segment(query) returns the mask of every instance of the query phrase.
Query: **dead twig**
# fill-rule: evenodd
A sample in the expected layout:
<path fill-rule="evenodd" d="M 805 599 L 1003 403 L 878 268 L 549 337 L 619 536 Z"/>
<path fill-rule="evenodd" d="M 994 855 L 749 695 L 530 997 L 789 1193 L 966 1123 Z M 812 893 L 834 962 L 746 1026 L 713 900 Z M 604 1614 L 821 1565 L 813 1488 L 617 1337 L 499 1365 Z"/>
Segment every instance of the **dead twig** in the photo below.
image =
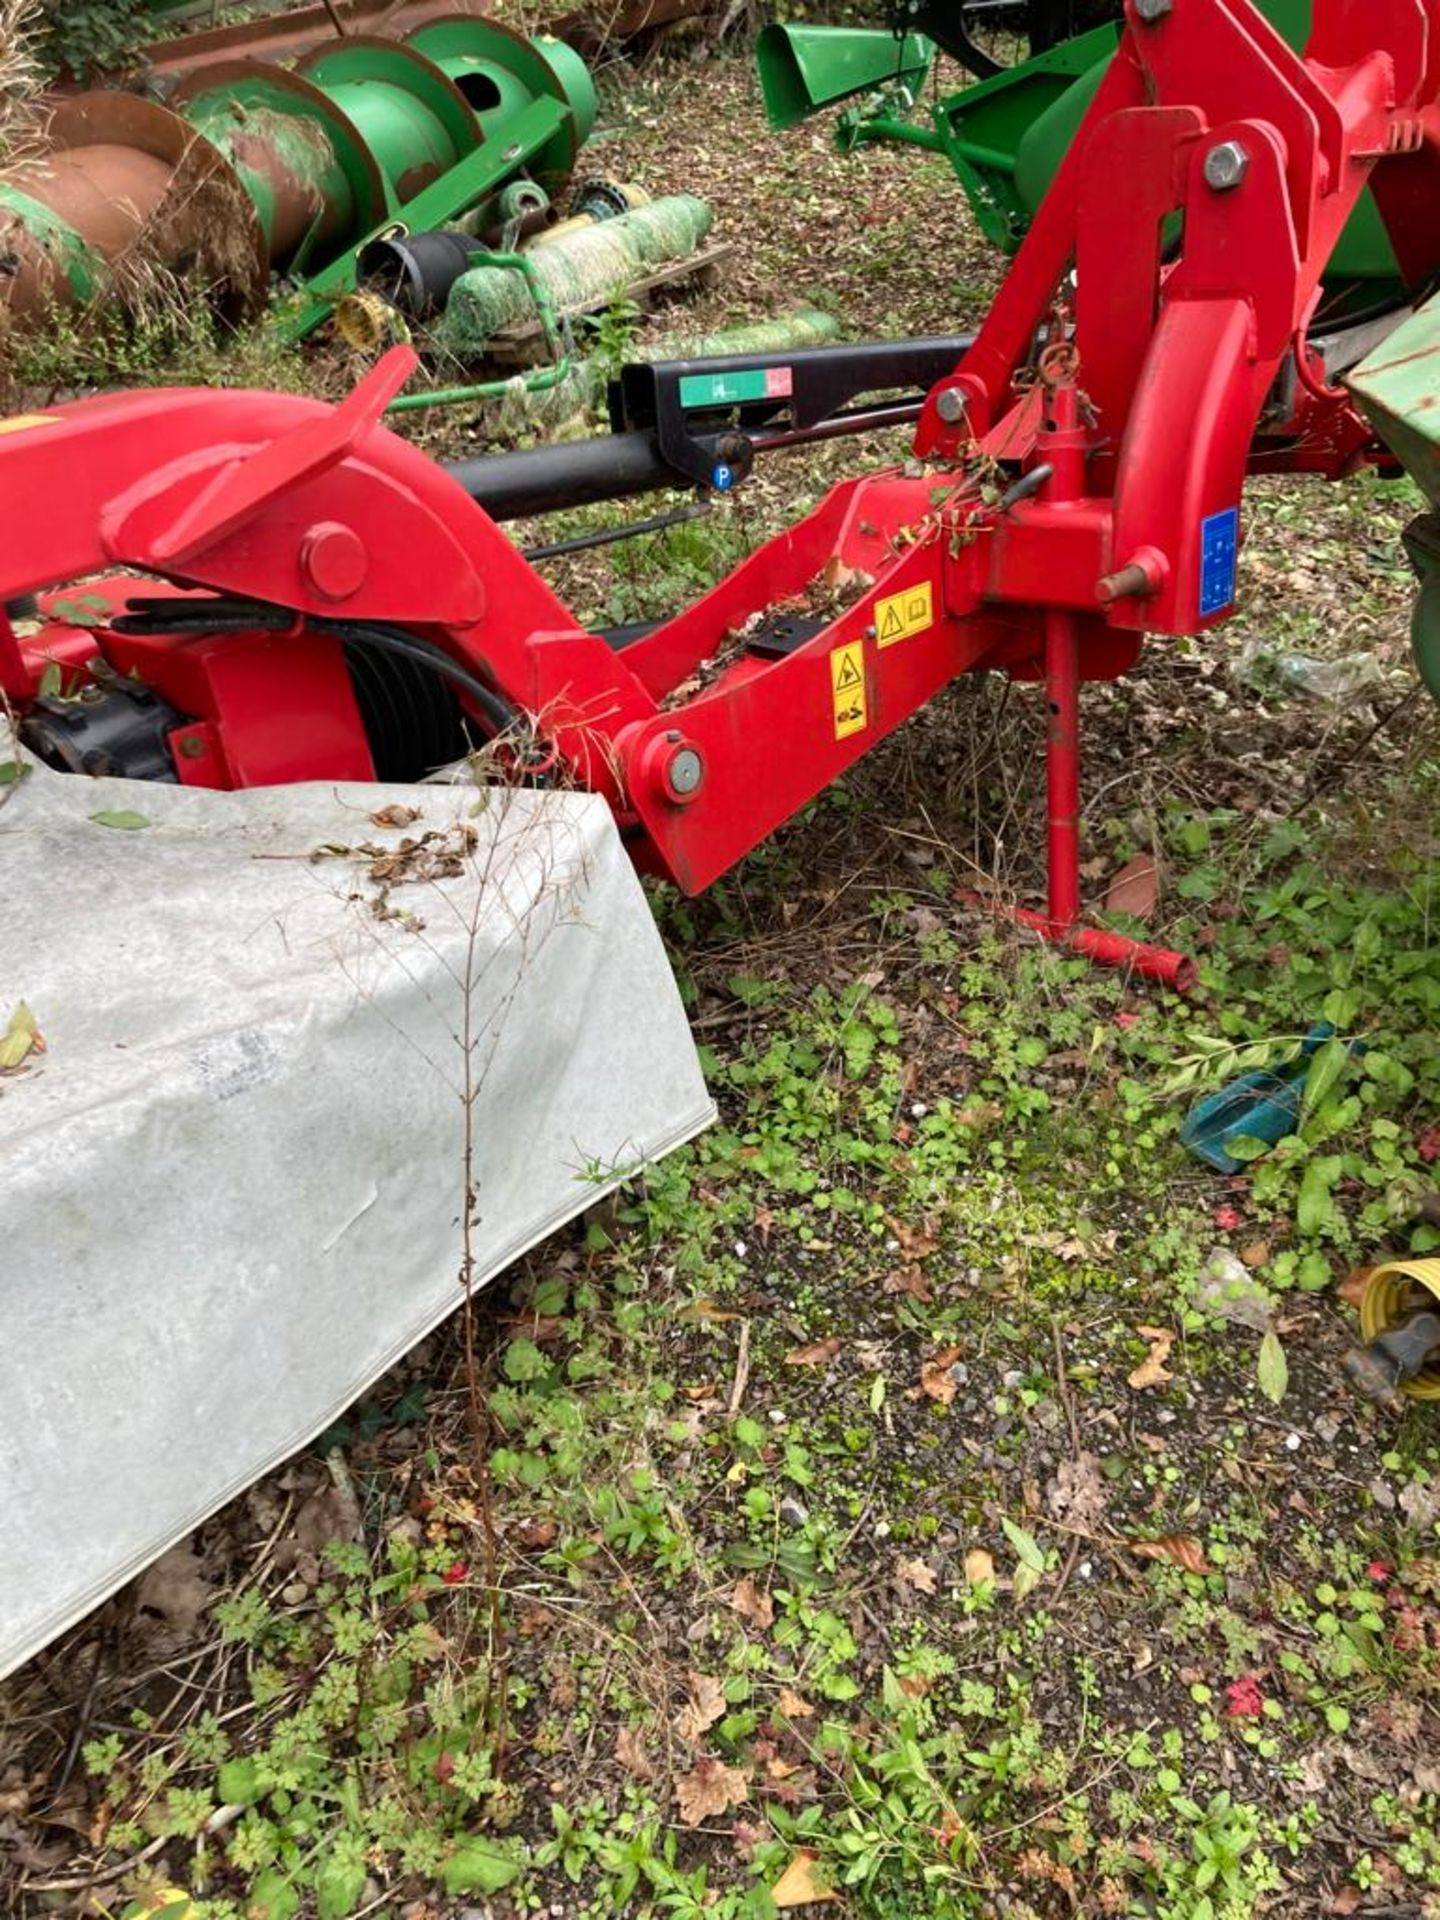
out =
<path fill-rule="evenodd" d="M 748 1385 L 750 1370 L 750 1323 L 748 1319 L 741 1322 L 738 1344 L 735 1376 L 732 1385 L 727 1408 L 727 1419 L 732 1421 L 737 1417 Z"/>

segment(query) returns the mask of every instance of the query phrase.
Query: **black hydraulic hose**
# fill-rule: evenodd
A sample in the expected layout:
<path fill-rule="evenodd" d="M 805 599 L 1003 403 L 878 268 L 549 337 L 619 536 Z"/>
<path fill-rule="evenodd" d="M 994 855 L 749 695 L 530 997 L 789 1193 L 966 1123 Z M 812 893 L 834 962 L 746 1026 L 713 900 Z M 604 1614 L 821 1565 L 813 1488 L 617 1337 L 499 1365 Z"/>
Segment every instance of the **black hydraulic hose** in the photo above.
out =
<path fill-rule="evenodd" d="M 174 598 L 136 598 L 109 625 L 120 634 L 170 634 L 219 635 L 258 631 L 286 631 L 294 625 L 297 617 L 293 610 L 264 603 L 221 597 L 209 600 Z M 377 622 L 314 618 L 306 621 L 307 629 L 411 659 L 459 687 L 471 699 L 498 735 L 517 727 L 521 718 L 518 710 L 436 644 L 404 628 Z"/>
<path fill-rule="evenodd" d="M 471 698 L 498 735 L 517 728 L 521 719 L 520 711 L 445 652 L 443 648 L 403 628 L 373 622 L 315 619 L 308 623 L 312 630 L 412 659 L 455 684 Z"/>
<path fill-rule="evenodd" d="M 297 616 L 293 610 L 271 604 L 221 596 L 211 598 L 157 597 L 136 596 L 127 601 L 126 611 L 110 620 L 110 630 L 121 635 L 216 635 L 258 631 L 284 631 L 294 626 Z"/>
<path fill-rule="evenodd" d="M 532 562 L 559 557 L 612 544 L 665 530 L 706 516 L 711 510 L 709 499 L 703 499 L 689 505 L 635 522 L 606 528 L 551 543 L 521 548 L 523 558 Z"/>

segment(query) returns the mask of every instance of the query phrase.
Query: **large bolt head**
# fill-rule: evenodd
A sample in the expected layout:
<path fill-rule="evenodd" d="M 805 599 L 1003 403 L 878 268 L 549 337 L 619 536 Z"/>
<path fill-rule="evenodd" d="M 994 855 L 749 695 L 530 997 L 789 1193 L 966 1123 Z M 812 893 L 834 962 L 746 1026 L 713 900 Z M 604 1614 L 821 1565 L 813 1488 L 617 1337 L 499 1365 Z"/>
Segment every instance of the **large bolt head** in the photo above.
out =
<path fill-rule="evenodd" d="M 961 388 L 952 386 L 941 389 L 936 398 L 936 411 L 941 421 L 949 426 L 959 424 L 965 417 L 967 409 L 967 396 Z"/>
<path fill-rule="evenodd" d="M 679 797 L 688 798 L 698 790 L 703 778 L 703 765 L 700 755 L 692 746 L 682 746 L 672 754 L 666 768 L 666 779 L 673 793 Z"/>
<path fill-rule="evenodd" d="M 1249 154 L 1239 141 L 1230 140 L 1218 143 L 1207 152 L 1203 164 L 1203 172 L 1206 183 L 1213 190 L 1219 192 L 1232 190 L 1241 184 L 1249 167 Z"/>
<path fill-rule="evenodd" d="M 368 571 L 368 556 L 364 544 L 352 528 L 341 522 L 320 521 L 307 528 L 300 545 L 301 568 L 310 586 L 325 599 L 338 602 L 351 597 L 365 581 Z"/>
<path fill-rule="evenodd" d="M 1135 0 L 1135 7 L 1138 17 L 1147 24 L 1154 24 L 1169 14 L 1173 7 L 1173 0 Z"/>

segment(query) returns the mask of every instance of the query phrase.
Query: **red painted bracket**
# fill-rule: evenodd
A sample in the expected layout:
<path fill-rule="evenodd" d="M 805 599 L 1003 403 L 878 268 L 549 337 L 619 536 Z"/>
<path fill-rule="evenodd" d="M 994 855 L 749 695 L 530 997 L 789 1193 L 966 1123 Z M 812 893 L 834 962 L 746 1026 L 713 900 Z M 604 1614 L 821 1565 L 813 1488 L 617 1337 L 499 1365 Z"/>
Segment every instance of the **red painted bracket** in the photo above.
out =
<path fill-rule="evenodd" d="M 408 346 L 394 346 L 337 407 L 222 468 L 166 529 L 154 535 L 150 548 L 157 564 L 180 566 L 236 530 L 276 499 L 344 459 L 379 422 L 385 410 L 419 363 L 418 355 Z"/>

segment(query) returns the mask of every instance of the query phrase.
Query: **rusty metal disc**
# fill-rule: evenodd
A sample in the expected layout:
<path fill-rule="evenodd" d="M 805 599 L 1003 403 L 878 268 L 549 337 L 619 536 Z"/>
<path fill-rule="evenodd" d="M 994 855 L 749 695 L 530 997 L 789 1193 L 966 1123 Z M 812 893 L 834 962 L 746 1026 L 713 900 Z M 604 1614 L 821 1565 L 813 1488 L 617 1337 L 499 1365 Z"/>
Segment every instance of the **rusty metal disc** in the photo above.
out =
<path fill-rule="evenodd" d="M 344 238 L 351 241 L 383 221 L 388 208 L 384 178 L 360 130 L 333 99 L 301 74 L 260 60 L 234 59 L 210 65 L 192 75 L 172 96 L 174 104 L 183 110 L 202 98 L 219 100 L 227 95 L 241 114 L 257 106 L 289 116 L 321 133 L 327 139 L 354 198 L 353 230 Z M 277 179 L 271 183 L 283 194 L 284 184 Z"/>
<path fill-rule="evenodd" d="M 80 225 L 81 238 L 112 266 L 132 257 L 180 274 L 197 273 L 215 293 L 217 307 L 228 318 L 239 319 L 263 307 L 269 281 L 264 245 L 256 212 L 233 170 L 215 148 L 174 112 L 138 96 L 110 90 L 98 90 L 58 101 L 48 119 L 46 136 L 53 155 L 77 155 L 88 149 L 84 171 L 96 194 L 89 202 L 90 232 Z M 19 184 L 37 199 L 45 199 L 47 159 L 43 156 L 22 169 Z"/>

